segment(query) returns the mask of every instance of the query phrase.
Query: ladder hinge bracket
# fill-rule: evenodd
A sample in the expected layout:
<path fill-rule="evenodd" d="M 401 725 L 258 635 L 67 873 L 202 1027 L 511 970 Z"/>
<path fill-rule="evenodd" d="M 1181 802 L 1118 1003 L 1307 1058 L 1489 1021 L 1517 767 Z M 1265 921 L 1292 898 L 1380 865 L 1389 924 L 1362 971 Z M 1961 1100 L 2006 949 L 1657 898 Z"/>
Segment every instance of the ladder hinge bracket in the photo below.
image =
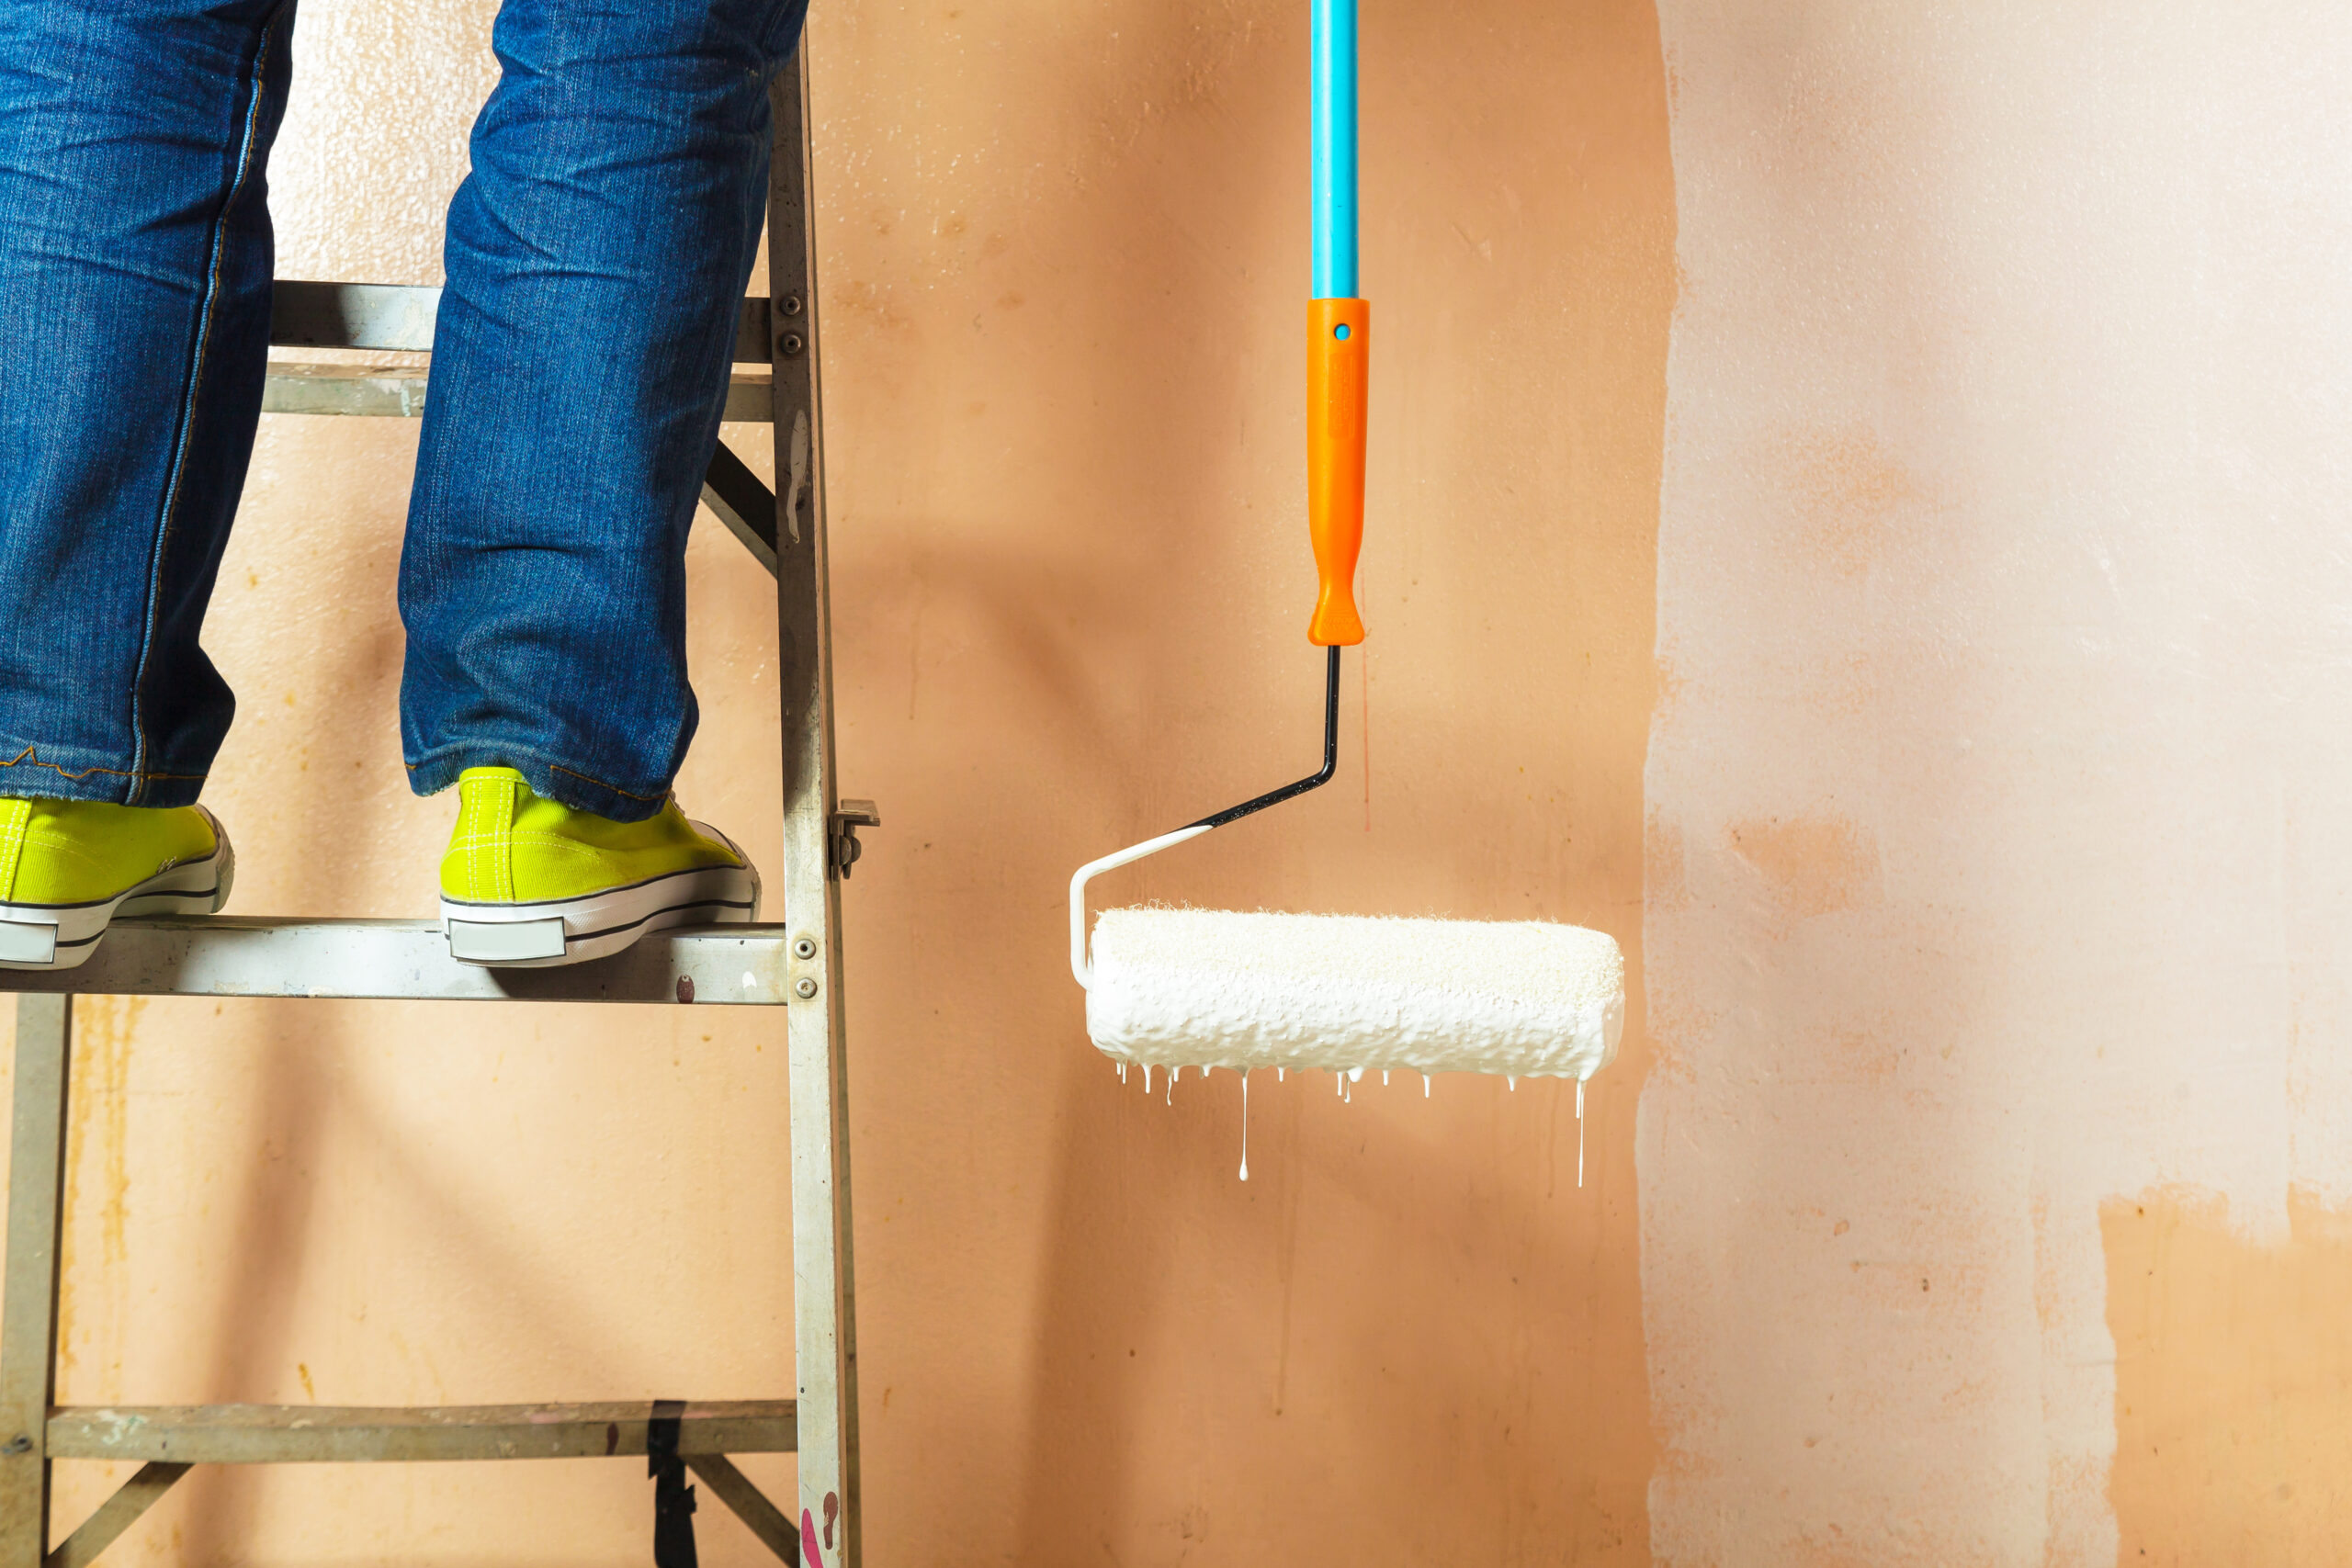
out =
<path fill-rule="evenodd" d="M 843 798 L 830 818 L 829 856 L 831 872 L 845 880 L 852 874 L 852 868 L 863 854 L 863 846 L 856 835 L 858 828 L 879 828 L 880 819 L 875 801 L 865 799 Z"/>

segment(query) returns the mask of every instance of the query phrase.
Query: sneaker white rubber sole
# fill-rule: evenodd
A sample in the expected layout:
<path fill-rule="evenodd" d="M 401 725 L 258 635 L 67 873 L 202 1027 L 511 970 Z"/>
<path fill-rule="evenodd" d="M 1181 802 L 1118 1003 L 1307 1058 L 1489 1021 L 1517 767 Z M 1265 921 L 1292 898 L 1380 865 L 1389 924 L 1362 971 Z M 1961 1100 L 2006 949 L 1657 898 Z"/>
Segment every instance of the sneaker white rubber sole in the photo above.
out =
<path fill-rule="evenodd" d="M 761 888 L 757 872 L 730 839 L 698 821 L 694 829 L 732 850 L 744 863 L 684 871 L 574 898 L 534 902 L 477 903 L 441 898 L 441 919 L 453 960 L 490 967 L 548 967 L 591 961 L 621 952 L 649 931 L 677 926 L 750 922 L 757 919 Z"/>
<path fill-rule="evenodd" d="M 74 969 L 88 960 L 114 918 L 205 916 L 218 912 L 227 902 L 233 882 L 235 854 L 220 822 L 206 811 L 217 842 L 212 855 L 170 866 L 110 899 L 67 905 L 0 903 L 0 969 L 48 971 Z"/>

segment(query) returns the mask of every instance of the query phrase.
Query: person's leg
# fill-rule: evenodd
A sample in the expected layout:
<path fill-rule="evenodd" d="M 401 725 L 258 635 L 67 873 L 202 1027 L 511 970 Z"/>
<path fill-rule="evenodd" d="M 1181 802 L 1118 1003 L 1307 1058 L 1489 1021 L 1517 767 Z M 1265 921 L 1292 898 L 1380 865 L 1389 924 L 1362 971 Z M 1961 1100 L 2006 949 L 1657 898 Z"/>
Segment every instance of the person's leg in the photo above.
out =
<path fill-rule="evenodd" d="M 409 638 L 401 696 L 404 751 L 418 793 L 446 789 L 469 768 L 512 767 L 538 796 L 626 823 L 659 814 L 696 723 L 684 648 L 684 545 L 722 411 L 739 308 L 763 225 L 770 136 L 767 82 L 794 48 L 807 0 L 506 0 L 493 35 L 503 73 L 471 136 L 472 169 L 452 203 L 431 383 L 401 576 L 401 608 Z"/>
<path fill-rule="evenodd" d="M 265 373 L 273 254 L 262 171 L 286 101 L 293 0 L 8 0 L 0 6 L 0 795 L 168 807 L 193 803 L 232 714 L 233 699 L 197 640 L 254 436 Z"/>

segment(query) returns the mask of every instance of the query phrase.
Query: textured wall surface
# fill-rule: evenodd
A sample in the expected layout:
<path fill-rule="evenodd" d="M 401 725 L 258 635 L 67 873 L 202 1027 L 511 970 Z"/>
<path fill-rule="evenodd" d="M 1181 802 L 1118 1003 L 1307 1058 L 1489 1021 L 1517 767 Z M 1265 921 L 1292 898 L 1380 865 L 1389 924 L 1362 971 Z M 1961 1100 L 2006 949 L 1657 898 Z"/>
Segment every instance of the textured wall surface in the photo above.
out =
<path fill-rule="evenodd" d="M 2343 523 L 2352 221 L 2352 17 L 2329 6 L 1663 2 L 1681 263 L 1658 550 L 1660 706 L 1648 762 L 1648 994 L 1657 1060 L 1640 1113 L 1645 1309 L 1661 1460 L 1650 1503 L 1657 1559 L 1679 1564 L 2335 1562 L 2352 1551 L 2338 1498 L 2346 1391 L 2342 1207 L 2352 1195 L 2347 1021 L 2352 570 Z"/>
<path fill-rule="evenodd" d="M 2352 312 L 2352 18 L 2315 6 L 1468 0 L 1364 6 L 1365 274 L 1375 337 L 1367 653 L 1349 665 L 1340 783 L 1105 885 L 1113 899 L 1578 920 L 1626 943 L 1634 1000 L 1625 1055 L 1595 1086 L 1584 1190 L 1571 1096 L 1550 1084 L 1252 1082 L 1250 1182 L 1231 1074 L 1148 1099 L 1088 1050 L 1064 961 L 1063 885 L 1076 863 L 1304 771 L 1317 717 L 1300 472 L 1299 304 L 1306 290 L 1305 6 L 1293 0 L 926 6 L 819 0 L 814 37 L 844 785 L 885 812 L 848 896 L 853 1123 L 871 1553 L 876 1563 L 1668 1562 L 1695 1568 L 2342 1562 L 2341 1483 L 2352 1374 L 2352 556 L 2341 540 Z M 92 1002 L 81 1010 L 63 1382 L 68 1399 L 408 1402 L 772 1393 L 791 1383 L 780 1035 L 746 1014 Z M 209 635 L 243 705 L 210 798 L 239 834 L 243 911 L 423 914 L 448 810 L 400 782 L 392 581 L 415 432 L 399 423 L 270 419 Z M 286 274 L 429 280 L 470 116 L 492 79 L 486 5 L 343 0 L 309 10 L 277 182 Z M 197 1475 L 117 1551 L 155 1562 L 643 1562 L 650 1499 L 637 1468 L 590 1464 Z M 681 793 L 775 864 L 772 596 L 720 529 L 694 545 L 693 660 L 707 717 Z M 757 1560 L 715 1508 L 702 1524 L 714 1565 Z M 108 1480 L 68 1472 L 69 1518 Z"/>
<path fill-rule="evenodd" d="M 886 821 L 848 892 L 850 1015 L 869 1545 L 876 1564 L 1644 1562 L 1653 1447 L 1639 1285 L 1632 1124 L 1648 1052 L 1640 1030 L 1641 770 L 1653 694 L 1654 550 L 1674 278 L 1665 71 L 1647 0 L 1365 6 L 1365 272 L 1375 341 L 1368 657 L 1350 664 L 1340 783 L 1104 889 L 1223 905 L 1571 919 L 1617 934 L 1635 964 L 1636 1010 L 1621 1064 L 1596 1085 L 1585 1189 L 1569 1091 L 1463 1078 L 1338 1096 L 1321 1074 L 1252 1084 L 1251 1182 L 1235 1181 L 1241 1105 L 1231 1074 L 1148 1100 L 1089 1049 L 1064 956 L 1063 887 L 1078 862 L 1305 771 L 1319 702 L 1302 491 L 1301 304 L 1306 293 L 1306 6 L 1294 0 L 918 6 L 819 0 L 814 36 L 844 790 L 878 797 Z M 67 1400 L 390 1403 L 773 1394 L 791 1387 L 781 1030 L 745 1012 L 92 1001 L 82 1008 L 67 1287 Z M 390 596 L 415 431 L 397 423 L 269 418 L 209 636 L 243 705 L 209 797 L 238 836 L 241 911 L 424 915 L 450 807 L 406 795 L 394 728 L 401 636 Z M 471 114 L 493 78 L 487 6 L 439 0 L 327 0 L 300 22 L 297 96 L 274 170 L 284 275 L 430 281 Z M 125 1562 L 641 1563 L 650 1504 L 640 1465 L 596 1463 L 197 1473 L 115 1550 Z M 680 793 L 774 869 L 778 834 L 772 593 L 719 528 L 694 545 L 692 658 L 706 719 Z M 750 1538 L 707 1503 L 705 1561 L 756 1562 Z M 68 1470 L 59 1513 L 75 1519 L 115 1478 Z M 764 430 L 729 429 L 764 471 Z"/>

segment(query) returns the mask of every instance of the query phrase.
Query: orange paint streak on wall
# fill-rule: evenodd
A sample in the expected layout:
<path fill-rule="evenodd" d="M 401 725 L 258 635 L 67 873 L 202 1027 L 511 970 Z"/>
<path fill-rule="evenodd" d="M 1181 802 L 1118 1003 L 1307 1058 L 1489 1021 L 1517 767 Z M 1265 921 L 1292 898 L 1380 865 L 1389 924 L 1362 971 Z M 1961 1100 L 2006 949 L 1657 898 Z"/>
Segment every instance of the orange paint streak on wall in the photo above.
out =
<path fill-rule="evenodd" d="M 2120 1563 L 2189 1568 L 2222 1562 L 2279 1564 L 2335 1562 L 2343 1558 L 2342 1478 L 2352 1464 L 2352 1430 L 2344 1420 L 2352 1378 L 2352 1213 L 2326 1205 L 2305 1189 L 2290 1193 L 2286 1236 L 2256 1242 L 2230 1228 L 2228 1201 L 2211 1192 L 2164 1187 L 2103 1203 L 2100 1217 L 2108 1265 L 2108 1321 L 2116 1344 L 2116 1453 L 2108 1489 L 2120 1529 Z"/>

